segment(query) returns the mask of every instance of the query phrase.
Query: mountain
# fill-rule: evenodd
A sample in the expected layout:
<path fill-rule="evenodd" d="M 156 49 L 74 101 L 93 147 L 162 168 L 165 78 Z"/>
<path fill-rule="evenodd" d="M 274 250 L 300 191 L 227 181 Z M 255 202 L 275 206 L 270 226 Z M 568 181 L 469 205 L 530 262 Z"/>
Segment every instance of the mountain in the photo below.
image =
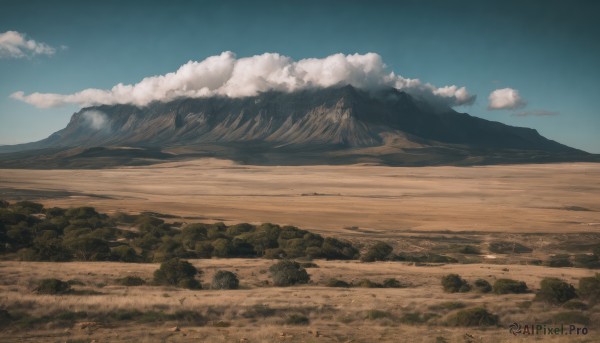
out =
<path fill-rule="evenodd" d="M 393 165 L 435 165 L 446 164 L 461 165 L 589 160 L 598 157 L 545 138 L 533 129 L 510 126 L 457 112 L 450 108 L 430 103 L 393 88 L 369 92 L 349 86 L 286 93 L 271 91 L 244 98 L 213 97 L 207 98 L 184 98 L 165 103 L 155 102 L 146 107 L 127 105 L 104 105 L 85 108 L 74 114 L 65 128 L 38 142 L 0 147 L 0 167 L 28 167 L 43 168 L 66 167 L 95 167 L 154 163 L 162 161 L 206 156 L 228 158 L 244 163 L 265 164 L 339 164 L 363 162 Z"/>

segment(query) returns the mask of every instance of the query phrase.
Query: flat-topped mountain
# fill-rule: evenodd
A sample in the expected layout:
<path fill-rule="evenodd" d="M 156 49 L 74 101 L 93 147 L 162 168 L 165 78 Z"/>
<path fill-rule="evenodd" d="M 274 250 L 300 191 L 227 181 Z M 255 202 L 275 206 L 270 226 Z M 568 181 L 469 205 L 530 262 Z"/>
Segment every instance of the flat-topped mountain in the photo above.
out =
<path fill-rule="evenodd" d="M 272 164 L 356 163 L 365 162 L 398 165 L 479 164 L 586 160 L 594 156 L 545 138 L 532 129 L 511 126 L 459 113 L 448 107 L 432 104 L 392 88 L 369 92 L 349 86 L 286 93 L 273 91 L 246 98 L 213 97 L 205 98 L 184 98 L 165 103 L 156 102 L 144 107 L 128 105 L 104 105 L 85 108 L 74 114 L 65 128 L 38 142 L 0 147 L 0 166 L 53 167 L 96 167 L 126 164 L 152 163 L 164 160 L 205 156 L 229 158 L 245 163 Z"/>

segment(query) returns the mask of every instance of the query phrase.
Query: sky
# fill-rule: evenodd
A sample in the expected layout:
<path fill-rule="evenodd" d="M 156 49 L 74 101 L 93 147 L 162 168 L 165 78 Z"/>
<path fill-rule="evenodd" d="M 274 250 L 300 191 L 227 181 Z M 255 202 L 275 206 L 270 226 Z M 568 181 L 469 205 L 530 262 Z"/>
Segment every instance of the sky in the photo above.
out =
<path fill-rule="evenodd" d="M 215 95 L 244 96 L 268 89 L 292 90 L 343 82 L 365 87 L 388 85 L 450 105 L 457 111 L 515 126 L 531 127 L 550 139 L 593 153 L 600 153 L 600 116 L 597 101 L 600 90 L 600 22 L 596 17 L 600 10 L 599 1 L 432 1 L 175 1 L 10 1 L 0 0 L 0 144 L 15 144 L 39 140 L 66 126 L 72 114 L 83 106 L 98 103 L 133 103 L 141 106 L 152 100 L 168 100 L 179 95 L 206 96 Z"/>

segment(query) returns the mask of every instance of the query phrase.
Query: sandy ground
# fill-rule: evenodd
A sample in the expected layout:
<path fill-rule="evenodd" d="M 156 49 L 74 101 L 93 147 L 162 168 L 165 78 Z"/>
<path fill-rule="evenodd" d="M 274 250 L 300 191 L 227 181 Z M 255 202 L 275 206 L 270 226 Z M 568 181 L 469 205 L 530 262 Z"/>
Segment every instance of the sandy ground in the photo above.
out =
<path fill-rule="evenodd" d="M 76 206 L 85 203 L 105 211 L 149 211 L 204 218 L 215 221 L 289 224 L 322 232 L 355 226 L 368 232 L 383 230 L 388 234 L 408 230 L 429 230 L 517 232 L 600 232 L 600 164 L 591 163 L 465 167 L 391 167 L 362 165 L 281 167 L 236 165 L 232 162 L 213 159 L 202 159 L 193 161 L 161 164 L 151 166 L 96 170 L 0 170 L 0 197 L 38 199 L 49 206 Z"/>

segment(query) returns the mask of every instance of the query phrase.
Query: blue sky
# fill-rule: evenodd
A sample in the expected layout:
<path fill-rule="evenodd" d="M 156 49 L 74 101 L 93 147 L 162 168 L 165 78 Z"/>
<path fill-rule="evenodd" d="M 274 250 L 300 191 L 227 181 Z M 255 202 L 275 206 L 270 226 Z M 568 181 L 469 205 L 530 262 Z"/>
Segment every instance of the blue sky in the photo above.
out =
<path fill-rule="evenodd" d="M 14 31 L 54 49 L 52 54 L 43 51 L 22 56 L 0 56 L 0 144 L 12 144 L 38 140 L 64 127 L 78 105 L 41 109 L 9 97 L 16 91 L 69 94 L 89 88 L 109 89 L 117 83 L 134 84 L 146 77 L 173 72 L 190 60 L 199 61 L 227 50 L 235 52 L 238 58 L 276 51 L 295 60 L 314 57 L 321 58 L 337 53 L 349 54 L 374 52 L 380 55 L 390 71 L 408 78 L 416 78 L 437 86 L 452 85 L 464 86 L 478 98 L 472 105 L 455 107 L 459 111 L 512 125 L 536 128 L 544 136 L 590 152 L 600 153 L 600 114 L 596 102 L 600 89 L 600 44 L 598 40 L 600 28 L 596 15 L 600 12 L 600 2 L 587 1 L 370 1 L 209 1 L 129 2 L 125 4 L 115 1 L 90 2 L 74 1 L 0 1 L 0 33 Z M 488 96 L 492 91 L 505 88 L 517 89 L 527 106 L 514 110 L 488 110 Z"/>

